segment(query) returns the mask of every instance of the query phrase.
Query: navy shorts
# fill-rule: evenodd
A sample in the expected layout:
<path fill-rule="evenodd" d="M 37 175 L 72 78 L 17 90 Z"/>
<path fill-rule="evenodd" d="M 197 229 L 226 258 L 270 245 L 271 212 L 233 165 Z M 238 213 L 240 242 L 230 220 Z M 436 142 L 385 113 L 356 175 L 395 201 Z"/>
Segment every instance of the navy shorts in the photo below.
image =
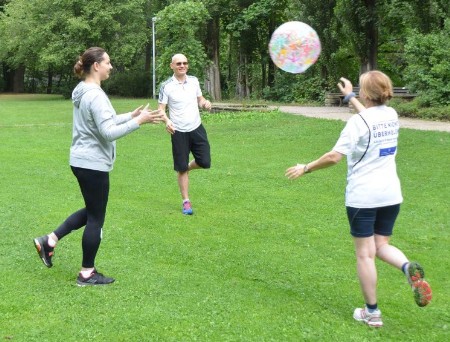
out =
<path fill-rule="evenodd" d="M 202 124 L 197 128 L 190 132 L 183 132 L 175 131 L 175 133 L 171 135 L 172 145 L 172 150 L 174 165 L 174 170 L 178 172 L 183 172 L 188 171 L 189 155 L 192 151 L 196 164 L 205 169 L 210 168 L 211 161 L 210 150 L 210 146 L 208 140 L 206 131 Z"/>
<path fill-rule="evenodd" d="M 347 211 L 347 214 L 350 226 L 350 232 L 353 237 L 361 238 L 373 236 L 374 234 L 386 236 L 391 236 L 395 222 L 400 210 L 400 204 L 377 208 L 360 208 L 346 207 Z"/>

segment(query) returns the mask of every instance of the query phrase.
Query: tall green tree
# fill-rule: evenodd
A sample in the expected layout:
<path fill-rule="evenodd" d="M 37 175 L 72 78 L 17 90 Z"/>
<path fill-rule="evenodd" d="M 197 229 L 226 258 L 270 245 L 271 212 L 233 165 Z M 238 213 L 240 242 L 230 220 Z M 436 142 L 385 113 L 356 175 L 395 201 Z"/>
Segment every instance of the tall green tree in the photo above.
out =
<path fill-rule="evenodd" d="M 450 60 L 448 56 L 450 49 L 450 18 L 445 21 L 444 29 L 439 31 L 435 30 L 429 33 L 410 32 L 407 43 L 405 47 L 405 56 L 408 63 L 405 73 L 405 77 L 412 90 L 421 94 L 420 101 L 425 106 L 436 106 L 441 105 L 450 106 Z"/>
<path fill-rule="evenodd" d="M 221 42 L 222 22 L 222 15 L 226 12 L 230 2 L 226 0 L 205 0 L 204 2 L 210 16 L 210 18 L 207 23 L 206 33 L 204 43 L 206 50 L 207 57 L 210 62 L 207 66 L 205 73 L 205 89 L 210 95 L 213 100 L 218 101 L 222 100 L 221 74 L 220 53 Z"/>
<path fill-rule="evenodd" d="M 1 39 L 0 50 L 0 59 L 2 66 L 2 81 L 0 85 L 0 89 L 9 92 L 23 92 L 24 87 L 24 83 L 25 65 L 20 63 L 12 64 L 8 63 L 8 59 L 13 54 L 6 50 L 6 41 L 7 35 L 6 24 L 5 24 L 7 16 L 6 11 L 8 6 L 9 0 L 0 0 L 0 35 Z"/>
<path fill-rule="evenodd" d="M 199 79 L 203 79 L 205 72 L 205 68 L 209 64 L 204 45 L 203 45 L 207 23 L 210 18 L 208 11 L 202 2 L 189 0 L 187 1 L 175 2 L 167 6 L 162 10 L 157 13 L 158 22 L 158 50 L 159 50 L 157 67 L 160 82 L 161 81 L 173 74 L 169 66 L 172 56 L 177 53 L 182 53 L 186 55 L 189 61 L 190 72 L 196 75 Z"/>
<path fill-rule="evenodd" d="M 321 42 L 321 54 L 315 66 L 311 70 L 310 77 L 319 77 L 321 81 L 320 86 L 325 89 L 329 88 L 331 82 L 335 87 L 335 73 L 343 69 L 340 64 L 348 64 L 345 60 L 343 61 L 336 58 L 338 52 L 341 44 L 345 45 L 345 41 L 342 36 L 338 33 L 339 27 L 339 23 L 336 17 L 335 12 L 337 0 L 325 0 L 321 1 L 313 0 L 291 0 L 289 6 L 289 12 L 290 16 L 289 20 L 298 20 L 304 22 L 312 27 L 317 33 Z"/>
<path fill-rule="evenodd" d="M 422 33 L 427 33 L 444 28 L 444 21 L 450 14 L 450 2 L 446 0 L 362 0 L 355 1 L 349 0 L 338 0 L 335 12 L 340 24 L 340 32 L 344 41 L 348 41 L 351 45 L 360 65 L 360 73 L 368 70 L 377 69 L 380 61 L 379 53 L 389 52 L 389 63 L 384 62 L 382 66 L 394 72 L 396 67 L 400 70 L 396 73 L 400 75 L 404 67 L 403 49 L 411 29 L 417 30 Z"/>
<path fill-rule="evenodd" d="M 379 38 L 378 32 L 379 22 L 379 14 L 376 0 L 341 0 L 337 2 L 336 13 L 341 22 L 343 32 L 350 40 L 350 42 L 360 63 L 360 73 L 370 70 L 377 69 L 378 46 Z"/>
<path fill-rule="evenodd" d="M 334 88 L 339 76 L 348 76 L 355 82 L 359 73 L 369 69 L 380 68 L 388 73 L 398 86 L 411 81 L 409 71 L 417 67 L 410 55 L 412 36 L 439 35 L 444 29 L 444 22 L 450 15 L 450 2 L 446 0 L 262 0 L 116 0 L 9 0 L 0 0 L 0 62 L 2 66 L 2 80 L 0 88 L 19 91 L 24 88 L 24 79 L 47 79 L 47 91 L 52 91 L 52 80 L 59 82 L 70 80 L 72 67 L 78 54 L 89 46 L 100 45 L 109 51 L 116 70 L 123 81 L 131 82 L 138 76 L 142 82 L 150 82 L 149 72 L 152 60 L 152 18 L 157 17 L 156 27 L 157 59 L 159 82 L 171 74 L 168 64 L 173 53 L 184 52 L 191 61 L 191 71 L 204 81 L 204 88 L 215 101 L 225 96 L 247 98 L 264 96 L 275 100 L 294 101 L 301 99 L 319 99 L 326 89 Z M 269 58 L 268 45 L 272 33 L 280 24 L 293 20 L 303 21 L 315 29 L 322 41 L 322 52 L 318 62 L 302 75 L 291 75 L 277 69 Z M 124 89 L 123 82 L 117 82 L 116 89 Z M 109 83 L 114 82 L 114 74 Z M 431 88 L 435 82 L 429 82 Z"/>
<path fill-rule="evenodd" d="M 102 46 L 111 54 L 112 61 L 119 69 L 130 65 L 144 49 L 147 38 L 146 32 L 147 28 L 143 11 L 144 0 L 123 1 L 117 0 L 96 0 L 84 1 L 62 0 L 14 0 L 5 6 L 5 13 L 1 16 L 3 41 L 0 50 L 0 58 L 13 67 L 24 65 L 30 69 L 49 70 L 49 81 L 53 76 L 54 71 L 61 75 L 66 70 L 71 70 L 77 56 L 90 46 Z"/>
<path fill-rule="evenodd" d="M 144 71 L 149 74 L 151 63 L 157 61 L 152 61 L 153 53 L 153 40 L 157 39 L 155 33 L 155 37 L 152 37 L 152 29 L 155 28 L 156 30 L 157 22 L 157 13 L 163 9 L 164 7 L 168 5 L 168 1 L 160 0 L 146 0 L 144 6 L 144 12 L 145 18 L 147 25 L 147 41 L 145 51 L 145 58 Z"/>
<path fill-rule="evenodd" d="M 230 70 L 228 82 L 230 85 L 235 87 L 235 95 L 239 98 L 249 98 L 254 91 L 260 91 L 269 84 L 273 84 L 274 80 L 275 67 L 269 57 L 268 52 L 268 45 L 271 35 L 276 27 L 284 20 L 287 1 L 265 0 L 250 1 L 246 0 L 238 0 L 229 2 L 229 10 L 222 19 L 226 32 L 229 36 L 228 59 L 228 69 Z M 231 77 L 234 72 L 236 77 Z"/>

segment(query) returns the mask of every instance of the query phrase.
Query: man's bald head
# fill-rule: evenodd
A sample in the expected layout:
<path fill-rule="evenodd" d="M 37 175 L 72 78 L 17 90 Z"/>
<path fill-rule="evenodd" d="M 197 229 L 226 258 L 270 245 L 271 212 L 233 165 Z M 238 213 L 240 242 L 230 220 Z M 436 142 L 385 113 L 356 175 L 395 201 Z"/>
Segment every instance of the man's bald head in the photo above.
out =
<path fill-rule="evenodd" d="M 181 61 L 181 62 L 186 61 L 187 61 L 187 57 L 185 55 L 181 54 L 175 54 L 172 58 L 172 63 L 175 63 Z"/>

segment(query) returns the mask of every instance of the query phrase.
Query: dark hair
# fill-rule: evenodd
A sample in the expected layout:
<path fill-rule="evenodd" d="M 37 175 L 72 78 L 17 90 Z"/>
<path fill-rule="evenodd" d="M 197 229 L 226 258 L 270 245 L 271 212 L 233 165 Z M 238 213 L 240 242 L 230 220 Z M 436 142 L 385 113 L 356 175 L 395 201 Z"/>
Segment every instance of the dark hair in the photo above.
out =
<path fill-rule="evenodd" d="M 75 64 L 73 69 L 76 76 L 80 78 L 84 78 L 88 73 L 89 75 L 91 67 L 95 62 L 100 63 L 104 59 L 104 55 L 106 51 L 102 48 L 98 47 L 91 47 L 84 52 L 79 58 L 79 59 Z"/>

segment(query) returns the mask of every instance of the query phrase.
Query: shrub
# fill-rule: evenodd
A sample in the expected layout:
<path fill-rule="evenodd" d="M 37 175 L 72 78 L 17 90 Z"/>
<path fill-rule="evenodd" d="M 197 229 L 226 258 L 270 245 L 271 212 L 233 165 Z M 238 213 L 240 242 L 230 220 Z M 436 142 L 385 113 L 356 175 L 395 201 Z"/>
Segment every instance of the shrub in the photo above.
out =
<path fill-rule="evenodd" d="M 445 121 L 450 121 L 450 106 L 423 107 L 423 98 L 419 97 L 411 101 L 407 101 L 399 99 L 392 99 L 389 104 L 398 111 L 399 116 L 406 117 L 422 119 L 434 120 Z"/>
<path fill-rule="evenodd" d="M 102 85 L 103 88 L 108 95 L 113 95 L 127 97 L 133 97 L 137 98 L 148 97 L 151 95 L 151 74 L 141 71 L 123 71 L 121 72 L 117 72 L 111 75 L 110 79 L 106 81 Z"/>
<path fill-rule="evenodd" d="M 411 33 L 405 47 L 405 54 L 408 65 L 405 71 L 405 79 L 408 83 L 408 87 L 413 91 L 421 94 L 422 105 L 427 106 L 446 106 L 450 105 L 450 61 L 448 57 L 448 51 L 450 51 L 450 19 L 446 19 L 444 30 L 427 34 Z"/>
<path fill-rule="evenodd" d="M 290 103 L 294 102 L 299 103 L 308 103 L 312 101 L 323 102 L 324 100 L 324 87 L 322 78 L 317 73 L 311 74 L 307 77 L 303 74 L 289 74 L 281 71 L 277 71 L 276 76 L 276 85 L 272 88 L 267 87 L 263 89 L 262 95 L 264 100 L 271 100 L 279 102 Z"/>

